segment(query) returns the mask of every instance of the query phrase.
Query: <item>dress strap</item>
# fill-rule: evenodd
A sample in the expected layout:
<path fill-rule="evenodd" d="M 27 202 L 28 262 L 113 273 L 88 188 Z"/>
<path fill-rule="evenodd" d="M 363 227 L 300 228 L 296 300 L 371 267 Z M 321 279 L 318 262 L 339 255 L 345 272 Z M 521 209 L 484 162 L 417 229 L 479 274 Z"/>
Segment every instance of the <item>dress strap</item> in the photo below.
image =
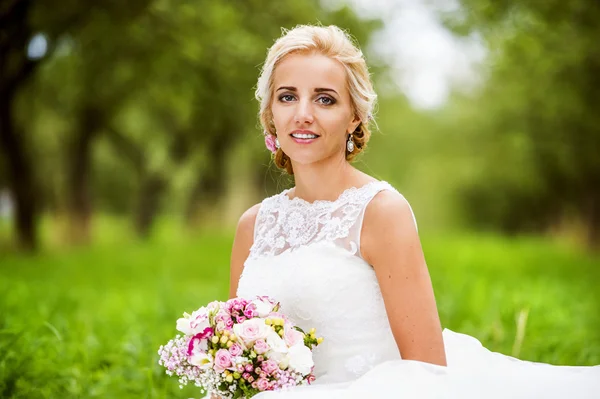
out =
<path fill-rule="evenodd" d="M 386 190 L 392 191 L 398 193 L 407 204 L 411 212 L 416 230 L 418 231 L 418 228 L 415 215 L 410 204 L 403 195 L 390 184 L 384 181 L 380 181 L 381 184 L 374 185 L 370 191 L 370 195 L 366 199 L 360 212 L 357 217 L 356 223 L 350 231 L 349 238 L 356 243 L 357 247 L 356 255 L 363 258 L 360 252 L 360 241 L 365 212 L 367 207 L 373 198 L 380 192 Z"/>

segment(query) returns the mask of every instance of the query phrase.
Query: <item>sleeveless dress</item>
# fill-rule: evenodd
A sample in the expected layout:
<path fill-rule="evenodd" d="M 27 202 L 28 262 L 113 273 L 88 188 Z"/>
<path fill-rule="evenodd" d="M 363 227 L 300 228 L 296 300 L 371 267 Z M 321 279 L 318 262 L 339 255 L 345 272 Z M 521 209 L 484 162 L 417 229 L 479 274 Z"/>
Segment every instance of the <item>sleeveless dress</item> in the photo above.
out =
<path fill-rule="evenodd" d="M 285 391 L 260 393 L 256 399 L 319 398 L 468 398 L 600 398 L 600 366 L 586 367 L 559 366 L 523 361 L 487 350 L 473 337 L 443 329 L 448 368 L 412 360 L 402 360 L 391 330 L 375 271 L 362 257 L 360 251 L 360 235 L 365 209 L 373 197 L 383 190 L 392 190 L 405 198 L 386 181 L 373 181 L 362 186 L 347 189 L 334 201 L 320 200 L 310 203 L 298 197 L 291 199 L 287 195 L 289 189 L 262 201 L 256 218 L 253 243 L 238 284 L 237 297 L 269 295 L 281 303 L 281 310 L 303 329 L 314 328 L 326 340 L 313 351 L 316 381 L 311 385 L 298 387 Z"/>

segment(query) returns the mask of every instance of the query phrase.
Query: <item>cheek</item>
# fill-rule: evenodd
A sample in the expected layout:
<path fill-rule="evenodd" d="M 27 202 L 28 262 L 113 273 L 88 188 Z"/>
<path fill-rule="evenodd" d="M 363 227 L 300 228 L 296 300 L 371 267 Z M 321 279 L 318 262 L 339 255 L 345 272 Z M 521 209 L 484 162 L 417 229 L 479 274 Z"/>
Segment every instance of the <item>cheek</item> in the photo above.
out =
<path fill-rule="evenodd" d="M 349 124 L 349 120 L 345 114 L 339 114 L 335 115 L 328 115 L 328 117 L 322 119 L 324 127 L 330 135 L 345 135 Z"/>
<path fill-rule="evenodd" d="M 290 113 L 288 109 L 279 105 L 275 104 L 271 106 L 271 112 L 273 119 L 276 124 L 283 123 L 290 118 Z"/>

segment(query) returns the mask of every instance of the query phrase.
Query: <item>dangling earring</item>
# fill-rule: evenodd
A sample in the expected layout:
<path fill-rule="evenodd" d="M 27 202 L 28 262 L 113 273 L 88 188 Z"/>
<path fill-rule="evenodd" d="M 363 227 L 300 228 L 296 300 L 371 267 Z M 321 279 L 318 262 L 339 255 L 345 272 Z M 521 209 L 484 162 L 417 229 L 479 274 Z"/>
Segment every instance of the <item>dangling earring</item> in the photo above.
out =
<path fill-rule="evenodd" d="M 348 137 L 347 144 L 347 150 L 350 154 L 351 153 L 354 151 L 354 143 L 352 139 L 352 133 L 350 133 Z"/>
<path fill-rule="evenodd" d="M 280 144 L 278 138 L 276 138 L 275 141 L 275 145 L 278 150 L 280 148 Z"/>

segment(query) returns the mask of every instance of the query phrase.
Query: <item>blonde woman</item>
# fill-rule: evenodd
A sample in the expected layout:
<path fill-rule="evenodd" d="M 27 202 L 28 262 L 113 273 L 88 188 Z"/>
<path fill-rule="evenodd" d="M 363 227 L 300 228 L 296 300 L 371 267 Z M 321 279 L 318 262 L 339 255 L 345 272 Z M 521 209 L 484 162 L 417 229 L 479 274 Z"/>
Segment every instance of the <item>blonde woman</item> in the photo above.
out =
<path fill-rule="evenodd" d="M 277 393 L 261 393 L 256 398 L 319 397 L 414 398 L 437 397 L 559 397 L 568 393 L 570 398 L 591 396 L 587 393 L 600 388 L 600 367 L 561 367 L 525 362 L 487 351 L 474 338 L 442 329 L 414 215 L 407 200 L 387 182 L 378 180 L 354 168 L 350 162 L 367 147 L 376 97 L 363 55 L 346 32 L 334 26 L 300 26 L 284 33 L 270 49 L 257 84 L 256 94 L 267 147 L 272 151 L 275 164 L 294 177 L 295 186 L 265 200 L 249 209 L 240 218 L 232 251 L 230 296 L 269 295 L 281 302 L 283 311 L 302 327 L 316 327 L 325 340 L 314 352 L 316 382 L 312 386 Z"/>

